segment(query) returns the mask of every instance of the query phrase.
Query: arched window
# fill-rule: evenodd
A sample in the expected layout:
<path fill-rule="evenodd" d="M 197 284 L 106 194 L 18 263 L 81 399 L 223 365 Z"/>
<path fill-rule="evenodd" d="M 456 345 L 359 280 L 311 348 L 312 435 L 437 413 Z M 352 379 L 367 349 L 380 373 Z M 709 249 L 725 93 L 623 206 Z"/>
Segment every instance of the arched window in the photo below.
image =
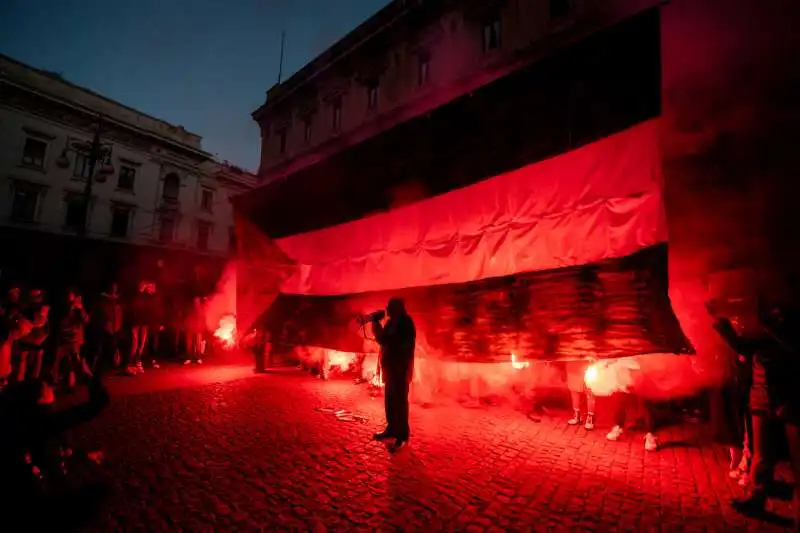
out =
<path fill-rule="evenodd" d="M 180 187 L 180 179 L 178 175 L 174 173 L 170 173 L 165 177 L 164 182 L 162 197 L 165 201 L 175 202 L 178 200 Z"/>

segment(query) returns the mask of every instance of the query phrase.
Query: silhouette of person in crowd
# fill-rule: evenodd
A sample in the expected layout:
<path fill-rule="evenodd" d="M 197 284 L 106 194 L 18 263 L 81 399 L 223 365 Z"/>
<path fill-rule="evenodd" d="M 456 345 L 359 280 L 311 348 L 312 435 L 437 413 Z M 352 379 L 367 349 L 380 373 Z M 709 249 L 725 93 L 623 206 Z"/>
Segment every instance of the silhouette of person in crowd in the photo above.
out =
<path fill-rule="evenodd" d="M 746 498 L 734 500 L 733 504 L 736 509 L 746 515 L 761 515 L 766 508 L 769 486 L 773 481 L 773 473 L 776 461 L 776 444 L 770 428 L 783 426 L 789 446 L 790 464 L 795 478 L 794 497 L 795 530 L 800 531 L 800 485 L 797 481 L 800 477 L 800 396 L 797 392 L 797 377 L 800 372 L 800 358 L 798 354 L 798 326 L 797 313 L 774 306 L 765 305 L 763 301 L 758 304 L 759 311 L 756 323 L 748 326 L 750 321 L 745 317 L 716 315 L 711 308 L 712 316 L 716 316 L 714 327 L 726 342 L 737 352 L 751 358 L 753 372 L 749 398 L 752 417 L 753 447 L 754 453 Z"/>
<path fill-rule="evenodd" d="M 387 310 L 388 319 L 385 325 L 381 324 L 377 315 L 373 314 L 373 330 L 375 338 L 381 348 L 380 360 L 385 386 L 385 412 L 387 428 L 373 437 L 377 440 L 396 439 L 392 451 L 398 451 L 406 445 L 410 436 L 408 417 L 409 413 L 409 404 L 408 397 L 410 385 L 413 375 L 416 332 L 413 320 L 406 310 L 403 300 L 395 297 L 388 301 Z"/>

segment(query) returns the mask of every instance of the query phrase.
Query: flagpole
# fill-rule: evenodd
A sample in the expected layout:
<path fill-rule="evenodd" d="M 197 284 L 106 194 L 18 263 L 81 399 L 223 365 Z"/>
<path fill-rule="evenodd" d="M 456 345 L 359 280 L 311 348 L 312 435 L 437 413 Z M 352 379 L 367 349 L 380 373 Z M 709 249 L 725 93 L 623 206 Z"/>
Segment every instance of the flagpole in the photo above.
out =
<path fill-rule="evenodd" d="M 285 31 L 282 31 L 281 36 L 280 61 L 279 61 L 278 84 L 280 84 L 282 79 L 283 64 L 284 60 L 285 38 Z"/>

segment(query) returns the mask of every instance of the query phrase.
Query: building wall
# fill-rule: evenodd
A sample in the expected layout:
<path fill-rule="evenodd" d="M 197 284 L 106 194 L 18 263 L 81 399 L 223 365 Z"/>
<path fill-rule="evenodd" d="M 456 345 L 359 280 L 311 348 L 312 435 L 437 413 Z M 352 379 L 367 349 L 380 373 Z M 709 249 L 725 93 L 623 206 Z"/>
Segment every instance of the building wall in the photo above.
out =
<path fill-rule="evenodd" d="M 68 168 L 58 168 L 57 159 L 73 141 L 91 142 L 100 116 L 103 121 L 102 144 L 112 149 L 111 163 L 115 172 L 104 181 L 94 179 L 88 218 L 88 237 L 118 244 L 149 245 L 166 249 L 223 256 L 231 252 L 233 219 L 230 197 L 253 186 L 254 176 L 228 164 L 217 162 L 201 148 L 201 137 L 183 128 L 145 114 L 71 83 L 60 75 L 40 70 L 0 54 L 0 227 L 43 231 L 63 236 L 76 235 L 76 228 L 67 228 L 68 202 L 79 203 L 84 194 L 86 181 L 76 170 L 79 156 L 73 151 L 65 152 L 69 160 Z M 33 219 L 28 221 L 15 220 L 12 215 L 15 193 L 26 188 L 37 192 L 37 203 Z M 46 154 L 40 166 L 23 160 L 27 138 L 46 143 Z M 125 236 L 111 235 L 114 212 L 121 209 L 130 212 Z M 165 182 L 176 175 L 180 183 L 175 201 L 164 201 Z M 160 230 L 166 216 L 174 216 L 175 230 L 171 239 L 162 239 Z M 209 228 L 208 244 L 202 246 L 198 239 L 199 227 Z M 132 189 L 121 187 L 124 172 L 134 174 Z M 211 192 L 210 202 L 203 203 L 203 189 Z"/>
<path fill-rule="evenodd" d="M 786 299 L 797 303 L 800 250 L 796 228 L 800 227 L 797 147 L 800 118 L 800 55 L 800 34 L 796 30 L 800 14 L 800 4 L 791 0 L 730 2 L 723 0 L 673 0 L 662 9 L 662 89 L 665 195 L 670 235 L 670 278 L 672 302 L 684 330 L 701 353 L 712 359 L 726 352 L 713 331 L 704 304 L 709 297 L 743 298 L 752 312 L 756 293 L 776 303 Z"/>
<path fill-rule="evenodd" d="M 39 70 L 0 55 L 0 76 L 11 79 L 32 89 L 57 96 L 65 101 L 86 109 L 90 109 L 109 117 L 126 123 L 141 130 L 199 150 L 201 146 L 201 136 L 185 130 L 182 126 L 177 126 L 150 116 L 86 89 L 72 84 L 57 74 Z"/>
<path fill-rule="evenodd" d="M 398 24 L 382 32 L 382 36 L 360 47 L 350 56 L 335 63 L 315 65 L 319 74 L 301 88 L 284 96 L 280 86 L 271 90 L 265 106 L 253 115 L 261 125 L 262 139 L 260 178 L 267 181 L 288 172 L 303 160 L 314 161 L 410 118 L 422 114 L 499 77 L 516 68 L 521 56 L 530 53 L 532 48 L 541 47 L 602 25 L 610 19 L 623 18 L 660 2 L 653 0 L 520 0 L 501 2 L 431 2 L 425 5 L 445 4 L 450 7 L 428 8 L 428 15 L 407 16 Z M 495 21 L 499 21 L 500 35 L 498 48 L 487 51 L 483 49 L 483 28 Z M 340 132 L 332 129 L 332 95 L 340 96 L 342 105 L 342 124 Z M 379 79 L 378 110 L 368 110 L 368 87 L 364 82 Z M 309 108 L 314 109 L 311 140 L 306 141 L 303 118 Z M 429 80 L 420 86 L 418 70 L 422 58 L 428 58 Z M 286 149 L 281 153 L 281 132 L 287 130 Z M 553 12 L 560 6 L 566 6 L 566 12 Z"/>
<path fill-rule="evenodd" d="M 165 176 L 174 172 L 181 178 L 176 212 L 178 219 L 174 242 L 168 246 L 197 250 L 197 221 L 213 224 L 207 251 L 214 253 L 228 253 L 229 228 L 234 224 L 229 196 L 242 189 L 218 182 L 211 173 L 215 166 L 205 168 L 198 165 L 180 165 L 164 159 L 155 153 L 143 151 L 111 139 L 112 161 L 115 171 L 104 183 L 94 181 L 90 206 L 88 237 L 138 244 L 159 244 L 160 212 Z M 65 169 L 58 168 L 56 162 L 69 137 L 89 142 L 93 134 L 64 124 L 15 109 L 0 107 L 0 192 L 0 224 L 18 225 L 56 233 L 75 233 L 66 227 L 68 198 L 80 198 L 85 189 L 85 179 L 74 176 L 76 156 L 68 153 L 71 165 Z M 14 191 L 23 184 L 32 184 L 40 188 L 41 194 L 33 224 L 11 220 Z M 45 140 L 47 147 L 43 169 L 23 164 L 24 146 L 27 138 Z M 111 237 L 112 213 L 119 208 L 131 209 L 127 236 L 120 238 Z M 135 172 L 133 191 L 119 188 L 120 173 L 125 166 Z M 211 213 L 200 208 L 203 188 L 213 191 L 214 197 Z"/>
<path fill-rule="evenodd" d="M 342 223 L 456 189 L 568 151 L 660 115 L 659 28 L 658 9 L 653 8 L 555 51 L 541 61 L 530 63 L 422 115 L 406 121 L 291 174 L 287 179 L 263 184 L 239 204 L 250 219 L 272 237 L 285 236 Z M 291 208 L 298 200 L 303 199 L 301 208 Z"/>

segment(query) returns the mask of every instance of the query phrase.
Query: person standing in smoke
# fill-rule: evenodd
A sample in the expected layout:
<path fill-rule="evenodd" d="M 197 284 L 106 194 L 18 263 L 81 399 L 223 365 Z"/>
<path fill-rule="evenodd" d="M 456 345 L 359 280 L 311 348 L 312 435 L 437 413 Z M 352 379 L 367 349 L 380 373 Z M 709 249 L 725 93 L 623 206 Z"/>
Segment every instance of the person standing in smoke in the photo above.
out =
<path fill-rule="evenodd" d="M 117 284 L 112 283 L 108 292 L 101 293 L 100 299 L 94 310 L 92 318 L 93 328 L 95 336 L 95 352 L 91 370 L 95 373 L 115 367 L 118 363 L 119 352 L 123 321 L 123 312 Z"/>
<path fill-rule="evenodd" d="M 266 373 L 268 368 L 272 367 L 272 358 L 271 354 L 272 350 L 270 332 L 268 327 L 265 325 L 254 333 L 253 351 L 255 360 L 255 364 L 254 373 Z"/>
<path fill-rule="evenodd" d="M 566 365 L 567 383 L 570 394 L 571 402 L 573 410 L 573 417 L 567 421 L 567 425 L 579 425 L 583 423 L 586 430 L 590 430 L 594 429 L 594 421 L 596 400 L 592 392 L 585 384 L 585 374 L 591 362 L 587 361 L 568 361 Z M 586 398 L 586 418 L 581 417 L 582 396 Z"/>
<path fill-rule="evenodd" d="M 186 331 L 186 343 L 187 355 L 184 364 L 190 364 L 194 362 L 202 365 L 204 352 L 205 314 L 204 301 L 199 295 L 193 298 L 193 306 L 185 325 Z"/>
<path fill-rule="evenodd" d="M 18 335 L 19 330 L 20 308 L 20 298 L 21 290 L 16 284 L 9 287 L 6 299 L 0 305 L 0 389 L 7 385 L 12 372 L 12 356 Z"/>
<path fill-rule="evenodd" d="M 381 324 L 379 314 L 372 314 L 373 333 L 380 347 L 380 360 L 385 386 L 385 412 L 387 428 L 373 437 L 377 440 L 396 439 L 392 451 L 399 451 L 407 444 L 410 434 L 408 417 L 409 413 L 409 388 L 413 375 L 416 332 L 414 322 L 406 310 L 403 300 L 396 298 L 390 298 L 387 307 L 388 320 L 385 325 Z"/>
<path fill-rule="evenodd" d="M 750 390 L 750 410 L 752 417 L 753 457 L 746 498 L 734 500 L 733 507 L 745 515 L 762 515 L 766 507 L 769 486 L 773 481 L 777 446 L 770 429 L 782 426 L 787 438 L 790 463 L 795 481 L 794 498 L 795 530 L 800 531 L 800 439 L 800 395 L 797 391 L 797 379 L 800 374 L 800 360 L 797 316 L 779 308 L 766 309 L 759 304 L 758 320 L 750 321 L 746 316 L 716 317 L 714 327 L 722 337 L 735 351 L 752 359 L 752 384 Z"/>
<path fill-rule="evenodd" d="M 27 322 L 23 327 L 28 333 L 18 340 L 19 352 L 19 360 L 17 368 L 17 380 L 21 382 L 27 379 L 36 379 L 40 378 L 45 343 L 49 335 L 49 315 L 50 307 L 44 303 L 41 289 L 35 288 L 29 291 L 28 301 L 22 309 L 22 321 Z"/>
<path fill-rule="evenodd" d="M 137 294 L 133 298 L 131 310 L 131 343 L 129 360 L 128 373 L 133 374 L 144 371 L 142 358 L 146 351 L 148 344 L 148 337 L 150 333 L 150 325 L 153 321 L 152 316 L 154 313 L 154 292 L 153 285 L 145 281 L 140 281 Z"/>
<path fill-rule="evenodd" d="M 62 376 L 61 371 L 64 362 L 66 362 L 68 370 L 67 375 L 69 388 L 73 388 L 75 384 L 76 374 L 79 370 L 84 376 L 91 378 L 92 374 L 86 362 L 81 356 L 81 351 L 84 341 L 84 333 L 85 327 L 90 318 L 84 309 L 81 296 L 73 289 L 68 289 L 67 294 L 67 310 L 59 325 L 57 336 L 57 346 L 55 358 L 52 369 L 52 380 L 54 385 L 58 385 Z"/>

